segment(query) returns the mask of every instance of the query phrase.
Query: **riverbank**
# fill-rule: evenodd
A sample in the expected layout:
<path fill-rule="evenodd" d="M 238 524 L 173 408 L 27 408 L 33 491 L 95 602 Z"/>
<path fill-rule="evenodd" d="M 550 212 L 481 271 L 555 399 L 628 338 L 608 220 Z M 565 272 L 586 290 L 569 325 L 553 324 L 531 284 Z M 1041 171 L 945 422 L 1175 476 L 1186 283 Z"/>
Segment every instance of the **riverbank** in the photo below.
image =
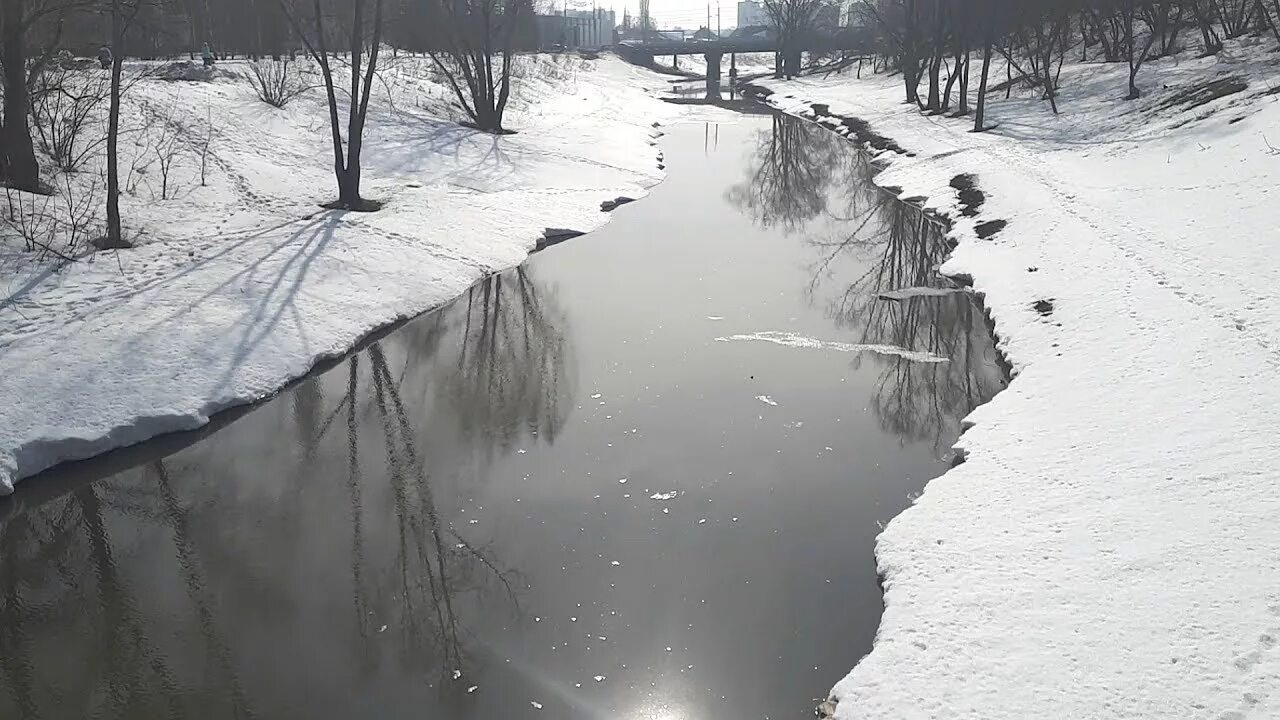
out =
<path fill-rule="evenodd" d="M 146 76 L 128 91 L 122 116 L 137 124 L 124 132 L 122 167 L 128 168 L 121 213 L 137 247 L 126 251 L 82 255 L 76 263 L 56 263 L 22 250 L 20 238 L 7 238 L 0 249 L 6 291 L 0 306 L 0 461 L 0 495 L 12 491 L 12 483 L 56 464 L 206 423 L 212 413 L 266 397 L 325 358 L 339 356 L 370 331 L 448 301 L 481 276 L 520 263 L 549 227 L 588 231 L 608 221 L 600 205 L 619 196 L 639 197 L 663 177 L 652 128 L 685 112 L 655 98 L 666 79 L 608 56 L 595 60 L 537 57 L 524 66 L 506 124 L 519 134 L 497 137 L 459 127 L 448 107 L 448 93 L 423 58 L 388 59 L 371 105 L 364 152 L 364 195 L 385 204 L 379 213 L 322 212 L 318 206 L 335 195 L 323 90 L 312 89 L 281 110 L 259 102 L 237 63 L 224 64 L 211 82 L 186 82 Z M 94 191 L 93 161 L 71 183 L 82 202 Z M 153 161 L 169 143 L 177 150 L 170 168 Z"/>
<path fill-rule="evenodd" d="M 533 720 L 798 718 L 871 647 L 882 606 L 872 547 L 881 525 L 902 511 L 927 480 L 947 470 L 965 415 L 1007 384 L 974 294 L 949 291 L 932 270 L 949 249 L 939 227 L 874 187 L 864 155 L 818 126 L 778 113 L 736 115 L 704 107 L 713 123 L 673 122 L 660 140 L 669 175 L 643 201 L 620 207 L 607 225 L 478 282 L 451 303 L 408 321 L 358 351 L 302 379 L 215 431 L 172 436 L 32 479 L 0 502 L 0 598 L 0 643 L 0 717 L 350 717 Z M 917 291 L 889 302 L 876 299 L 910 285 Z"/>
<path fill-rule="evenodd" d="M 874 151 L 888 168 L 876 179 L 952 218 L 956 249 L 942 271 L 972 277 L 996 323 L 1002 349 L 1018 373 L 1010 388 L 971 415 L 972 427 L 960 441 L 968 461 L 928 485 L 921 499 L 890 524 L 876 545 L 887 605 L 874 650 L 831 692 L 837 718 L 1262 718 L 1280 713 L 1280 532 L 1274 430 L 1280 422 L 1280 330 L 1274 269 L 1280 262 L 1274 190 L 1278 159 L 1269 132 L 1280 119 L 1280 72 L 1263 49 L 1235 42 L 1215 58 L 1165 58 L 1143 67 L 1143 99 L 1124 102 L 1125 67 L 1070 63 L 1063 71 L 1062 115 L 1054 117 L 1035 92 L 990 103 L 988 133 L 971 134 L 972 118 L 925 117 L 901 100 L 900 77 L 838 75 L 762 82 L 774 107 L 805 117 L 830 116 L 827 125 L 868 130 L 898 146 Z M 968 174 L 984 197 L 976 213 L 961 206 Z"/>

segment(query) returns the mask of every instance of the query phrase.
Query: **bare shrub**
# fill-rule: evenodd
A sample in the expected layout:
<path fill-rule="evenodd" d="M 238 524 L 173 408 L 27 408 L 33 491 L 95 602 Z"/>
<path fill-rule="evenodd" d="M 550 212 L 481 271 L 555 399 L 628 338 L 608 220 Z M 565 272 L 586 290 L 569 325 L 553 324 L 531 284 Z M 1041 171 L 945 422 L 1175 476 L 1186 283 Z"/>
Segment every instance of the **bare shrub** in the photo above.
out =
<path fill-rule="evenodd" d="M 48 64 L 34 78 L 30 94 L 30 112 L 41 149 L 51 157 L 58 168 L 66 172 L 76 172 L 86 161 L 103 147 L 107 137 L 101 127 L 100 109 L 109 96 L 109 83 L 102 74 L 79 65 Z"/>
<path fill-rule="evenodd" d="M 43 260 L 50 256 L 66 261 L 72 261 L 83 243 L 101 234 L 100 224 L 95 211 L 100 203 L 101 182 L 95 178 L 86 185 L 76 185 L 71 174 L 61 174 L 55 194 L 41 195 L 5 188 L 6 209 L 0 219 L 0 231 L 21 238 L 26 251 L 39 253 L 38 259 Z"/>
<path fill-rule="evenodd" d="M 145 184 L 150 191 L 152 199 L 167 200 L 177 196 L 178 186 L 174 171 L 184 153 L 190 151 L 198 154 L 198 147 L 189 141 L 185 127 L 177 117 L 177 108 L 181 97 L 176 94 L 167 108 L 158 109 L 148 104 L 143 104 L 144 124 L 138 128 L 133 137 L 134 153 L 124 185 L 125 193 L 136 197 L 139 186 Z M 154 169 L 159 185 L 158 191 L 150 178 Z"/>
<path fill-rule="evenodd" d="M 161 186 L 161 200 L 169 200 L 171 185 L 171 173 L 175 161 L 178 157 L 181 131 L 181 126 L 167 120 L 162 125 L 160 134 L 157 142 L 153 149 L 156 158 L 159 171 Z"/>
<path fill-rule="evenodd" d="M 274 107 L 283 108 L 291 101 L 312 89 L 314 85 L 295 61 L 262 59 L 249 63 L 250 72 L 246 77 L 260 100 Z"/>

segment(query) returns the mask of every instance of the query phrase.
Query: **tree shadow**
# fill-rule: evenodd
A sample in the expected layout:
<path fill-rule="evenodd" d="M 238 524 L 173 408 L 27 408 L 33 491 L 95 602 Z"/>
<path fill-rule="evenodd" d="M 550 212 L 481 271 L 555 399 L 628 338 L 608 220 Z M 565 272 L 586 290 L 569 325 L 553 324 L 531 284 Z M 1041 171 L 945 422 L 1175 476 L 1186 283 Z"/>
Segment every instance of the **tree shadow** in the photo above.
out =
<path fill-rule="evenodd" d="M 204 713 L 228 718 L 277 715 L 280 695 L 271 688 L 312 687 L 319 680 L 371 688 L 391 673 L 429 680 L 445 713 L 461 714 L 468 684 L 453 677 L 483 673 L 477 641 L 497 616 L 519 617 L 524 577 L 501 561 L 499 542 L 455 528 L 459 499 L 477 491 L 475 476 L 526 432 L 551 443 L 567 420 L 572 368 L 563 312 L 525 268 L 483 280 L 464 298 L 401 328 L 322 375 L 312 376 L 215 434 L 168 457 L 158 458 L 109 478 L 60 484 L 58 493 L 18 505 L 0 520 L 0 717 L 173 717 Z M 270 662 L 281 643 L 292 653 L 317 648 L 338 675 L 313 678 L 310 664 Z M 479 462 L 476 473 L 459 473 L 464 462 Z"/>

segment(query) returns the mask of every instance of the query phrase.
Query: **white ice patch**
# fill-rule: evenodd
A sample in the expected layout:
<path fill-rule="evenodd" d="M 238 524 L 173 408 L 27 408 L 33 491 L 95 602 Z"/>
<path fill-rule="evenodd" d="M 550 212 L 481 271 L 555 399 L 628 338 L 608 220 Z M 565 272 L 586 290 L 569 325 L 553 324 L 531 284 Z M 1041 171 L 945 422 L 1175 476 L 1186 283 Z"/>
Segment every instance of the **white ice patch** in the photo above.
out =
<path fill-rule="evenodd" d="M 650 499 L 662 501 L 673 499 L 679 495 L 678 491 L 671 491 L 664 493 L 655 493 L 650 496 Z"/>
<path fill-rule="evenodd" d="M 834 341 L 826 341 L 789 332 L 775 331 L 763 331 L 754 333 L 738 334 L 715 338 L 719 342 L 748 341 L 762 341 L 793 348 L 824 349 L 850 353 L 871 352 L 880 354 L 900 357 L 911 361 L 931 363 L 947 363 L 950 359 L 928 352 L 914 351 L 897 346 L 878 344 L 857 344 Z"/>
<path fill-rule="evenodd" d="M 766 395 L 759 395 L 754 398 L 768 405 L 772 406 L 776 406 L 779 404 L 770 397 L 771 396 Z"/>
<path fill-rule="evenodd" d="M 967 292 L 962 288 L 909 287 L 879 293 L 877 297 L 884 300 L 899 301 L 917 297 L 938 297 Z"/>

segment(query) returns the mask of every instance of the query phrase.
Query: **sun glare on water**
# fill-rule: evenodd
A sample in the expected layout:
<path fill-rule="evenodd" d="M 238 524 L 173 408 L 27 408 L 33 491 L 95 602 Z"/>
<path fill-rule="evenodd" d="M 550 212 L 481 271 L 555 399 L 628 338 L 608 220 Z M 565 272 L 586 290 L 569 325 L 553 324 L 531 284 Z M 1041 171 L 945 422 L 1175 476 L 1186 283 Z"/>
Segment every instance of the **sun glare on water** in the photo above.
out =
<path fill-rule="evenodd" d="M 683 708 L 665 703 L 651 702 L 635 709 L 625 716 L 626 720 L 695 720 L 694 716 Z"/>

